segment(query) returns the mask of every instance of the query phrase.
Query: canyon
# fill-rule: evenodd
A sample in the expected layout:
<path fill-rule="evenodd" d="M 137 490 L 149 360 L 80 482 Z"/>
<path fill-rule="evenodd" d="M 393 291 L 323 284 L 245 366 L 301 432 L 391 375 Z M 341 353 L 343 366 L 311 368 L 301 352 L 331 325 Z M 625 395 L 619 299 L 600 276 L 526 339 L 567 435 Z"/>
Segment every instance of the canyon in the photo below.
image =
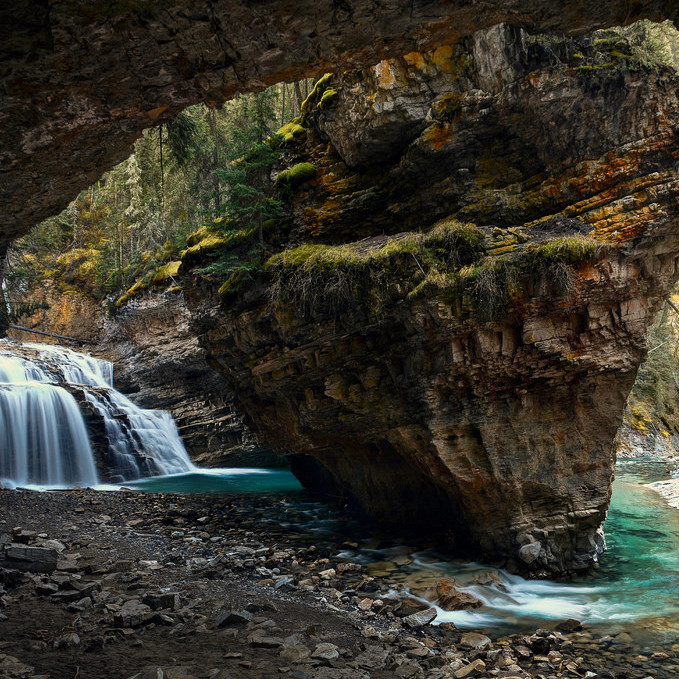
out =
<path fill-rule="evenodd" d="M 79 3 L 63 2 L 32 16 L 21 2 L 9 11 L 12 39 L 4 42 L 3 102 L 2 238 L 11 239 L 56 210 L 125 154 L 144 128 L 169 120 L 189 103 L 215 101 L 280 80 L 335 70 L 318 84 L 302 116 L 287 129 L 279 185 L 289 205 L 289 218 L 267 229 L 268 260 L 249 285 L 209 280 L 196 268 L 213 255 L 209 231 L 185 252 L 180 281 L 184 292 L 149 293 L 120 312 L 115 329 L 80 321 L 90 341 L 119 351 L 123 387 L 145 403 L 177 410 L 180 430 L 197 453 L 257 446 L 234 417 L 240 410 L 262 446 L 289 454 L 293 470 L 308 486 L 349 500 L 374 518 L 441 531 L 457 547 L 535 575 L 562 575 L 592 567 L 605 547 L 601 528 L 610 498 L 617 433 L 626 399 L 646 350 L 646 330 L 677 277 L 678 74 L 668 68 L 637 64 L 614 36 L 593 39 L 586 31 L 643 17 L 676 19 L 676 9 L 663 2 L 601 3 L 585 14 L 576 2 L 556 3 L 414 3 L 406 15 L 396 2 L 367 7 L 361 2 L 301 9 L 284 2 L 263 2 L 254 10 L 233 2 L 127 6 L 75 13 Z M 571 33 L 568 38 L 528 32 L 522 27 Z M 52 328 L 74 335 L 70 319 Z M 226 23 L 243 29 L 223 36 Z"/>
<path fill-rule="evenodd" d="M 185 251 L 183 284 L 194 327 L 212 360 L 229 378 L 263 445 L 307 454 L 292 469 L 309 487 L 335 490 L 381 520 L 447 530 L 449 541 L 519 570 L 556 575 L 591 567 L 605 547 L 601 526 L 609 505 L 616 437 L 627 396 L 645 352 L 646 328 L 677 278 L 677 156 L 674 132 L 679 115 L 675 71 L 626 68 L 614 54 L 616 40 L 572 40 L 532 35 L 503 24 L 429 53 L 414 53 L 320 82 L 286 142 L 286 173 L 308 162 L 315 169 L 293 188 L 290 222 L 266 231 L 273 253 L 254 283 L 239 287 L 236 274 L 219 289 L 194 271 L 199 260 L 210 261 L 211 236 Z"/>

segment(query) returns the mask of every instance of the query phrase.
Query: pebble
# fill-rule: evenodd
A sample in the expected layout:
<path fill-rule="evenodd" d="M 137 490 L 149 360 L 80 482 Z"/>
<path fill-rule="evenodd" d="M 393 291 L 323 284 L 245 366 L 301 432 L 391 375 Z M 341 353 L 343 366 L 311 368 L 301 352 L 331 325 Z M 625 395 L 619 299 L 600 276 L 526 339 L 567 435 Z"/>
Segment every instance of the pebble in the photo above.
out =
<path fill-rule="evenodd" d="M 454 675 L 456 679 L 462 679 L 474 673 L 484 671 L 486 666 L 484 662 L 480 659 L 476 659 L 469 664 L 455 671 Z"/>
<path fill-rule="evenodd" d="M 435 608 L 429 608 L 407 616 L 403 620 L 405 625 L 411 628 L 415 628 L 423 626 L 432 622 L 437 616 L 437 612 Z"/>
<path fill-rule="evenodd" d="M 291 547 L 239 529 L 224 527 L 210 511 L 209 520 L 198 524 L 199 513 L 184 515 L 180 532 L 167 523 L 159 527 L 168 553 L 147 551 L 149 558 L 127 558 L 129 553 L 99 551 L 99 535 L 108 532 L 124 538 L 128 529 L 117 517 L 104 521 L 69 537 L 61 551 L 46 533 L 21 529 L 13 537 L 17 546 L 54 549 L 63 568 L 48 574 L 7 575 L 0 570 L 0 602 L 5 604 L 4 612 L 11 610 L 12 596 L 4 590 L 24 582 L 31 588 L 28 596 L 42 596 L 78 615 L 79 625 L 47 641 L 58 648 L 78 647 L 88 650 L 96 634 L 126 641 L 130 648 L 150 648 L 146 635 L 154 628 L 170 627 L 166 632 L 179 643 L 201 643 L 199 635 L 218 635 L 225 644 L 241 644 L 240 650 L 222 654 L 225 666 L 230 660 L 252 676 L 270 676 L 260 671 L 261 658 L 268 654 L 275 658 L 271 676 L 281 673 L 296 679 L 357 679 L 379 673 L 404 679 L 514 678 L 570 676 L 585 679 L 611 679 L 626 670 L 630 678 L 679 676 L 669 664 L 679 651 L 679 647 L 650 649 L 641 657 L 638 648 L 622 657 L 620 649 L 635 646 L 626 632 L 601 638 L 585 633 L 567 636 L 566 628 L 581 629 L 579 620 L 561 621 L 562 635 L 542 628 L 529 635 L 517 635 L 492 642 L 490 637 L 476 632 L 460 632 L 450 622 L 423 628 L 436 620 L 436 611 L 410 599 L 385 598 L 393 583 L 382 579 L 399 575 L 394 568 L 409 561 L 398 556 L 380 566 L 380 579 L 365 575 L 365 567 L 349 562 L 335 563 L 325 545 Z M 268 606 L 262 596 L 247 604 L 229 595 L 227 606 L 219 610 L 224 601 L 213 601 L 208 612 L 213 582 L 245 580 L 254 589 L 269 580 L 271 601 L 304 603 L 319 612 L 330 609 L 340 619 L 353 622 L 360 644 L 354 645 L 329 633 L 318 620 L 293 622 L 278 615 L 280 606 Z M 165 663 L 140 670 L 134 677 L 147 679 L 147 672 L 161 672 L 163 679 L 226 679 L 228 670 L 220 667 L 183 667 Z M 451 580 L 426 584 L 436 598 L 456 592 Z M 150 532 L 155 528 L 150 513 L 144 522 Z M 148 531 L 143 540 L 152 542 L 157 536 Z M 31 642 L 37 649 L 46 646 L 40 639 Z M 214 535 L 203 541 L 206 526 Z M 129 530 L 131 540 L 141 535 Z"/>
<path fill-rule="evenodd" d="M 478 650 L 485 648 L 493 644 L 490 638 L 482 634 L 474 632 L 468 632 L 463 634 L 459 643 L 459 648 Z"/>
<path fill-rule="evenodd" d="M 336 660 L 339 656 L 339 650 L 337 646 L 331 643 L 319 643 L 315 648 L 311 656 L 313 658 L 317 658 L 325 660 Z"/>

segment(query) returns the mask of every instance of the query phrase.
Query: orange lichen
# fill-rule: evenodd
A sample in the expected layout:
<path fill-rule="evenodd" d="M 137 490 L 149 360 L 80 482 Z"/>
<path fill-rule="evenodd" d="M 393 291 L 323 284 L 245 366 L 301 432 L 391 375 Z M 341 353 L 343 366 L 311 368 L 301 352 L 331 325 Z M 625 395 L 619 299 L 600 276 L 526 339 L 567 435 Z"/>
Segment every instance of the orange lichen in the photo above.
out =
<path fill-rule="evenodd" d="M 166 105 L 162 105 L 164 106 L 159 106 L 149 111 L 145 114 L 152 120 L 156 120 L 166 111 L 170 108 Z"/>
<path fill-rule="evenodd" d="M 451 137 L 453 132 L 453 126 L 449 123 L 438 123 L 431 126 L 424 132 L 423 136 L 433 147 L 437 151 L 447 144 Z"/>
<path fill-rule="evenodd" d="M 419 52 L 411 52 L 411 53 L 404 55 L 403 59 L 409 66 L 418 69 L 422 69 L 425 65 L 425 60 L 423 54 Z"/>
<path fill-rule="evenodd" d="M 374 68 L 374 71 L 380 88 L 385 89 L 391 89 L 398 81 L 397 75 L 395 71 L 395 63 L 391 60 L 378 63 Z"/>
<path fill-rule="evenodd" d="M 453 58 L 453 48 L 449 45 L 443 45 L 434 50 L 431 56 L 433 63 L 445 72 L 453 73 L 457 71 L 457 67 Z"/>

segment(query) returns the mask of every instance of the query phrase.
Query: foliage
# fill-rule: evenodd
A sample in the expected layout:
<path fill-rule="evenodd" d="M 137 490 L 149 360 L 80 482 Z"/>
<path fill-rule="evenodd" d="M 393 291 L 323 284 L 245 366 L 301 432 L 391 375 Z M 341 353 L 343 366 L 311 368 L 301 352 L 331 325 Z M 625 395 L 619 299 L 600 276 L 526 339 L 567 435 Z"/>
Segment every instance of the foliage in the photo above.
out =
<path fill-rule="evenodd" d="M 667 305 L 660 313 L 649 331 L 648 344 L 650 349 L 645 362 L 640 366 L 634 386 L 630 394 L 625 418 L 632 427 L 646 434 L 650 428 L 667 435 L 679 433 L 679 381 L 676 375 L 677 366 L 679 362 L 679 316 Z"/>
<path fill-rule="evenodd" d="M 389 237 L 381 237 L 338 246 L 308 244 L 273 255 L 264 265 L 271 282 L 269 290 L 270 301 L 274 308 L 293 304 L 308 317 L 319 313 L 337 316 L 345 311 L 364 305 L 373 313 L 382 314 L 389 303 L 406 296 L 429 276 L 437 276 L 439 269 L 445 270 L 479 258 L 483 251 L 483 235 L 475 226 L 448 220 L 440 223 L 427 234 L 410 233 Z"/>
<path fill-rule="evenodd" d="M 297 164 L 290 168 L 279 173 L 276 178 L 275 183 L 276 187 L 293 191 L 303 183 L 308 181 L 316 176 L 316 168 L 311 162 L 303 162 Z"/>
<path fill-rule="evenodd" d="M 624 61 L 630 70 L 656 70 L 664 66 L 679 72 L 679 32 L 670 19 L 661 23 L 657 23 L 647 20 L 643 20 L 630 25 L 610 28 L 594 33 L 595 45 L 601 50 L 607 51 L 614 61 Z"/>
<path fill-rule="evenodd" d="M 578 264 L 589 259 L 595 259 L 602 250 L 606 249 L 606 244 L 590 236 L 577 234 L 568 236 L 553 238 L 538 244 L 534 250 L 534 256 L 537 261 L 553 262 L 558 261 L 572 265 Z"/>
<path fill-rule="evenodd" d="M 255 226 L 261 240 L 266 230 L 264 225 L 281 214 L 282 202 L 273 199 L 272 167 L 279 154 L 279 138 L 271 136 L 284 118 L 301 110 L 301 97 L 286 97 L 285 107 L 281 101 L 282 85 L 258 94 L 246 95 L 226 103 L 221 109 L 193 106 L 183 112 L 172 123 L 149 130 L 136 142 L 133 154 L 78 196 L 64 212 L 41 223 L 27 236 L 14 244 L 9 254 L 7 277 L 10 297 L 15 303 L 40 279 L 53 278 L 66 286 L 74 286 L 100 300 L 107 298 L 120 301 L 155 281 L 173 282 L 164 276 L 170 263 L 178 261 L 187 237 L 202 223 L 217 241 L 205 242 L 203 238 L 188 243 L 187 264 L 193 254 L 198 263 L 207 252 L 214 261 L 223 240 L 230 240 L 235 233 L 250 232 Z M 294 89 L 301 93 L 310 91 L 310 81 L 297 83 Z M 234 261 L 220 268 L 227 273 L 233 269 Z M 190 248 L 203 240 L 197 252 Z"/>

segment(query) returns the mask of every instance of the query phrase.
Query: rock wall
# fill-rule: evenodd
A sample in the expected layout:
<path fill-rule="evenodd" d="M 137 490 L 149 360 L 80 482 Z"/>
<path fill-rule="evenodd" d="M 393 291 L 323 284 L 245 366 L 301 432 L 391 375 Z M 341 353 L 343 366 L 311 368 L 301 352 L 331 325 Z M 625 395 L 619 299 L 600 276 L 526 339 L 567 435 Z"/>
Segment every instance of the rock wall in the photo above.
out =
<path fill-rule="evenodd" d="M 599 55 L 593 40 L 573 41 L 532 35 L 501 25 L 429 54 L 414 53 L 336 78 L 317 97 L 318 105 L 288 145 L 288 163 L 313 162 L 317 176 L 299 187 L 292 200 L 287 247 L 313 243 L 270 260 L 257 285 L 225 297 L 194 273 L 186 283 L 187 299 L 201 343 L 231 381 L 264 444 L 313 455 L 324 473 L 305 467 L 303 476 L 308 485 L 325 486 L 329 475 L 355 503 L 384 520 L 448 527 L 451 540 L 516 569 L 560 574 L 589 567 L 605 548 L 601 528 L 609 503 L 615 453 L 614 441 L 628 393 L 645 350 L 646 328 L 678 275 L 679 233 L 677 229 L 678 161 L 675 132 L 679 119 L 676 74 L 668 70 L 634 70 L 609 55 Z M 453 233 L 480 233 L 481 253 L 464 260 L 455 248 L 441 258 L 433 244 Z M 359 276 L 373 276 L 363 288 Z M 351 266 L 362 268 L 354 281 Z"/>
<path fill-rule="evenodd" d="M 676 4 L 660 0 L 643 0 L 632 3 L 610 0 L 590 5 L 584 13 L 581 3 L 569 0 L 552 3 L 541 0 L 486 0 L 472 4 L 459 0 L 399 2 L 395 0 L 377 3 L 360 0 L 302 0 L 266 0 L 255 4 L 239 0 L 183 1 L 132 0 L 98 3 L 70 0 L 41 1 L 17 0 L 0 6 L 0 116 L 3 138 L 0 154 L 0 242 L 26 233 L 35 223 L 56 212 L 113 165 L 124 159 L 143 129 L 172 119 L 183 107 L 200 102 L 220 102 L 238 92 L 257 90 L 275 82 L 376 62 L 382 58 L 454 40 L 501 21 L 520 23 L 530 28 L 575 33 L 643 18 L 675 20 L 679 14 Z"/>
<path fill-rule="evenodd" d="M 87 296 L 72 290 L 58 290 L 56 285 L 45 285 L 41 292 L 35 291 L 31 296 L 31 301 L 47 301 L 49 309 L 39 311 L 26 321 L 27 326 L 58 334 L 78 338 L 84 342 L 84 346 L 73 346 L 114 362 L 114 376 L 116 388 L 127 395 L 141 407 L 166 410 L 172 413 L 188 452 L 196 463 L 206 466 L 276 466 L 282 463 L 278 456 L 259 447 L 253 435 L 235 411 L 232 391 L 221 375 L 208 364 L 205 353 L 189 327 L 189 316 L 180 291 L 150 294 L 132 303 L 114 318 L 108 318 L 102 307 Z M 35 342 L 37 336 L 10 330 L 12 338 Z"/>

